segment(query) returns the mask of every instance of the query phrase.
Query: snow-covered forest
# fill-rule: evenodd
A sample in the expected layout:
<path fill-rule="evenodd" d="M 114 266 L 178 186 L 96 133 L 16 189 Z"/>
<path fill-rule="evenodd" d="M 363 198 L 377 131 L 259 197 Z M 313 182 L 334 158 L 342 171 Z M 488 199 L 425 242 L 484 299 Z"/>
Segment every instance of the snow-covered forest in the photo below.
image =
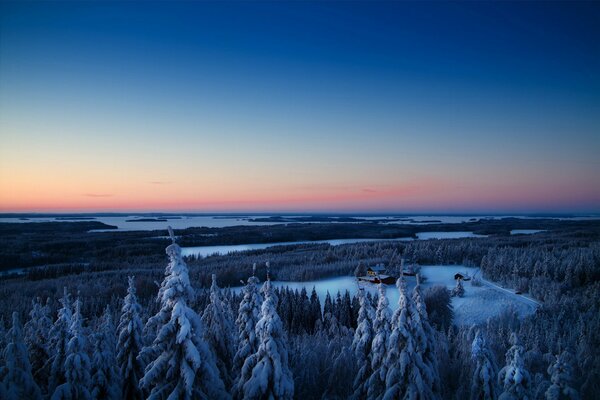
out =
<path fill-rule="evenodd" d="M 339 246 L 301 245 L 197 259 L 184 258 L 171 230 L 163 266 L 126 264 L 127 268 L 73 273 L 67 269 L 40 270 L 20 278 L 4 280 L 0 287 L 0 349 L 0 399 L 494 399 L 595 399 L 600 395 L 600 246 L 594 235 L 568 234 L 543 235 L 539 238 L 499 238 L 367 243 Z M 484 278 L 527 293 L 542 303 L 534 314 L 521 318 L 510 308 L 474 327 L 453 323 L 452 296 L 460 296 L 478 282 L 460 282 L 452 293 L 442 285 L 424 288 L 418 282 L 410 289 L 399 268 L 402 257 L 420 264 L 460 264 L 481 266 Z M 323 303 L 315 291 L 272 287 L 272 281 L 305 280 L 345 274 L 382 261 L 400 276 L 395 285 L 379 285 L 376 294 L 360 289 L 354 297 L 347 292 L 329 293 Z M 385 291 L 398 291 L 398 304 L 389 304 Z M 241 291 L 228 288 L 243 285 Z"/>

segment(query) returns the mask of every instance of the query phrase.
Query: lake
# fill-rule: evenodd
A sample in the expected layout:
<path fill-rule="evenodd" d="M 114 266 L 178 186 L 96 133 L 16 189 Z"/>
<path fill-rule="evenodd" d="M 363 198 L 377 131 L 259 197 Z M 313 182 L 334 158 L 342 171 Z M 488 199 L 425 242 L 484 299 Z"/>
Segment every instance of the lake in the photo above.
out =
<path fill-rule="evenodd" d="M 525 229 L 514 229 L 516 230 L 511 230 L 510 233 L 512 235 L 523 235 L 534 234 L 542 232 L 545 232 L 545 230 Z"/>
<path fill-rule="evenodd" d="M 211 255 L 225 255 L 229 253 L 234 252 L 253 250 L 260 250 L 275 246 L 287 245 L 327 243 L 333 246 L 365 242 L 394 241 L 411 241 L 415 239 L 408 237 L 403 238 L 387 239 L 370 238 L 354 239 L 337 239 L 313 241 L 280 242 L 272 243 L 247 244 L 233 245 L 200 246 L 190 247 L 182 247 L 182 256 L 205 257 Z M 417 240 L 442 239 L 473 238 L 486 236 L 473 234 L 473 232 L 422 232 L 417 234 Z"/>
<path fill-rule="evenodd" d="M 269 215 L 177 215 L 157 216 L 153 217 L 139 214 L 108 216 L 88 214 L 90 215 L 81 214 L 79 221 L 99 221 L 117 227 L 119 231 L 150 230 L 165 230 L 169 224 L 175 229 L 184 229 L 192 227 L 200 227 L 219 228 L 243 225 L 247 226 L 254 225 L 271 225 L 284 224 L 289 222 L 253 222 L 249 220 L 259 217 L 269 217 Z M 513 217 L 525 219 L 533 219 L 537 217 L 517 216 L 488 216 L 484 215 L 476 216 L 461 216 L 421 215 L 397 216 L 392 215 L 388 216 L 352 216 L 359 221 L 353 223 L 367 222 L 371 220 L 382 220 L 381 224 L 405 224 L 422 225 L 436 223 L 459 223 L 484 219 L 498 219 L 508 217 Z M 78 219 L 62 219 L 59 214 L 55 216 L 38 217 L 34 215 L 26 218 L 4 216 L 0 219 L 0 223 L 25 223 L 58 221 L 65 222 L 76 222 Z M 595 219 L 599 217 L 574 217 L 572 218 L 553 218 L 560 219 L 576 220 L 585 219 Z M 168 221 L 145 221 L 131 222 L 131 220 L 148 219 L 164 219 Z M 98 232 L 115 230 L 94 230 Z M 306 223 L 301 221 L 294 221 L 298 223 Z M 384 219 L 390 219 L 389 223 Z"/>

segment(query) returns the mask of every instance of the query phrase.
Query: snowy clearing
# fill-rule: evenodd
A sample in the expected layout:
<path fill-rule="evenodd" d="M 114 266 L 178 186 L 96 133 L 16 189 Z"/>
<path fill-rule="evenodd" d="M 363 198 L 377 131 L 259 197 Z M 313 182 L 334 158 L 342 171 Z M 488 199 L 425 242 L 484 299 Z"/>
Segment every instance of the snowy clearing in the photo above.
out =
<path fill-rule="evenodd" d="M 534 313 L 539 304 L 536 301 L 503 288 L 491 282 L 483 280 L 480 287 L 472 286 L 470 281 L 464 282 L 465 294 L 462 298 L 455 297 L 451 299 L 455 314 L 455 324 L 462 325 L 485 323 L 488 318 L 499 314 L 506 309 L 513 308 L 521 317 Z M 314 287 L 323 305 L 328 291 L 333 298 L 339 291 L 343 294 L 347 289 L 352 297 L 356 294 L 358 286 L 355 277 L 345 276 L 314 281 L 299 282 L 285 281 L 273 281 L 274 286 L 300 290 L 305 287 L 309 295 L 313 287 Z M 470 268 L 459 265 L 435 265 L 433 266 L 423 266 L 421 272 L 425 280 L 422 284 L 424 289 L 436 285 L 443 285 L 450 289 L 455 287 L 454 273 L 467 273 L 470 277 L 479 272 L 479 268 Z M 386 285 L 386 295 L 392 309 L 396 309 L 398 305 L 399 294 L 397 288 L 393 285 Z M 360 283 L 360 287 L 365 288 L 373 295 L 377 295 L 377 285 Z M 409 289 L 415 286 L 415 277 L 406 277 Z M 233 291 L 240 291 L 241 287 L 234 287 Z"/>

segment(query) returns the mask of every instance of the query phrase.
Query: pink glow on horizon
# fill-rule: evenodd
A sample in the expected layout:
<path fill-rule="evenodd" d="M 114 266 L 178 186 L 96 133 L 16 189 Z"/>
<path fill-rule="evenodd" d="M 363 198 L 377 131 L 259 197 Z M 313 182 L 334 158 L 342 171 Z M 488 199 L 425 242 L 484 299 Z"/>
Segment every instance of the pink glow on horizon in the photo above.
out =
<path fill-rule="evenodd" d="M 468 187 L 431 180 L 421 184 L 413 183 L 401 185 L 372 185 L 342 186 L 330 188 L 284 188 L 266 193 L 244 197 L 208 195 L 203 198 L 175 192 L 161 198 L 150 196 L 100 194 L 73 196 L 63 199 L 27 199 L 21 202 L 0 201 L 0 212 L 45 212 L 104 211 L 108 212 L 135 211 L 246 212 L 250 211 L 261 212 L 311 211 L 370 212 L 388 211 L 393 212 L 457 212 L 480 211 L 595 211 L 600 203 L 600 190 L 593 188 L 582 188 L 571 185 L 530 187 L 508 186 Z"/>

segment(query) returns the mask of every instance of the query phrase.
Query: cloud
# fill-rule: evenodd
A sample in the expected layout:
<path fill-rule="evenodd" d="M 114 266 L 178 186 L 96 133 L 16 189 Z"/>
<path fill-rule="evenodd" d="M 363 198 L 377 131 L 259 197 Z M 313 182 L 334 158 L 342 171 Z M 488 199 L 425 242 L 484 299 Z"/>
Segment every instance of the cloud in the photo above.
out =
<path fill-rule="evenodd" d="M 370 188 L 364 188 L 363 187 L 362 192 L 367 193 L 377 193 L 377 190 Z"/>
<path fill-rule="evenodd" d="M 88 197 L 97 198 L 101 198 L 112 197 L 115 195 L 111 194 L 87 193 L 85 194 L 83 194 L 83 196 Z"/>
<path fill-rule="evenodd" d="M 151 181 L 147 183 L 150 183 L 148 184 L 159 185 L 167 185 L 173 183 L 169 181 Z"/>

